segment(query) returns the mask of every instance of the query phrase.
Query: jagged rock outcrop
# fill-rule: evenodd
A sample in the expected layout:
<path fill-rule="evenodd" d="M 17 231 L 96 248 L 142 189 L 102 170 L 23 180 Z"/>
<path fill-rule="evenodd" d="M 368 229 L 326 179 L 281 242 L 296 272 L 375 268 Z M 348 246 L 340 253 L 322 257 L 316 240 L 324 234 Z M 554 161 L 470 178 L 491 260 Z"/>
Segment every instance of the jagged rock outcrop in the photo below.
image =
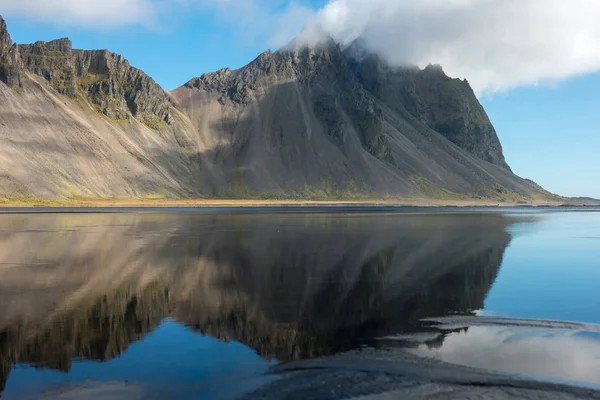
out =
<path fill-rule="evenodd" d="M 75 96 L 77 91 L 76 77 L 75 72 L 75 61 L 72 55 L 72 45 L 70 39 L 65 38 L 47 42 L 37 42 L 33 44 L 25 45 L 19 45 L 19 49 L 23 63 L 26 69 L 35 74 L 44 77 L 59 93 L 71 96 Z"/>
<path fill-rule="evenodd" d="M 18 47 L 12 41 L 5 22 L 3 18 L 0 15 L 0 81 L 1 81 L 12 87 L 19 87 L 22 85 L 23 73 L 23 67 L 20 58 Z"/>
<path fill-rule="evenodd" d="M 141 71 L 132 67 L 126 59 L 119 55 L 103 50 L 92 51 L 80 50 L 73 50 L 71 40 L 64 38 L 58 40 L 18 46 L 23 63 L 27 70 L 46 79 L 59 93 L 73 97 L 79 93 L 84 96 L 96 107 L 97 111 L 114 120 L 125 120 L 132 117 L 149 126 L 156 129 L 170 123 L 171 104 L 169 96 L 149 77 Z"/>
<path fill-rule="evenodd" d="M 153 128 L 157 129 L 171 122 L 171 105 L 170 98 L 154 80 L 138 69 L 132 67 L 126 59 L 119 55 L 103 50 L 93 51 L 75 50 L 74 55 L 77 78 L 79 89 L 86 94 L 92 103 L 97 106 L 98 111 L 113 119 L 127 119 L 130 115 Z"/>

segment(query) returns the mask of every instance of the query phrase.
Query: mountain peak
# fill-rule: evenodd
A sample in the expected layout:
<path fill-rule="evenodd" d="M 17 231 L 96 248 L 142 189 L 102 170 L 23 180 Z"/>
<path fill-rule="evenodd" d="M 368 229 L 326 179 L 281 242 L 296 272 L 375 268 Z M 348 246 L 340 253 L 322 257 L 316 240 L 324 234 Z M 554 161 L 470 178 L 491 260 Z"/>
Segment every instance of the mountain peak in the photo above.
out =
<path fill-rule="evenodd" d="M 378 59 L 379 58 L 376 53 L 374 53 L 368 49 L 366 42 L 361 36 L 353 41 L 349 45 L 345 47 L 344 52 L 347 56 L 355 60 L 360 62 L 368 58 L 374 57 Z"/>
<path fill-rule="evenodd" d="M 424 71 L 436 73 L 440 73 L 445 75 L 445 73 L 442 66 L 439 64 L 433 64 L 429 63 L 424 69 Z"/>
<path fill-rule="evenodd" d="M 72 43 L 70 39 L 65 37 L 47 42 L 42 41 L 38 41 L 32 44 L 26 45 L 19 45 L 21 48 L 26 47 L 30 48 L 28 51 L 35 54 L 40 54 L 44 52 L 51 51 L 56 51 L 65 53 L 69 53 L 72 49 Z"/>
<path fill-rule="evenodd" d="M 318 26 L 313 26 L 309 27 L 306 27 L 297 37 L 292 40 L 285 46 L 281 50 L 288 52 L 299 52 L 303 50 L 315 51 L 332 50 L 339 49 L 339 45 L 335 41 L 328 33 Z"/>
<path fill-rule="evenodd" d="M 289 65 L 294 71 L 295 76 L 301 80 L 306 78 L 333 65 L 339 66 L 346 62 L 340 47 L 331 36 L 321 31 L 315 30 L 305 30 L 303 33 L 279 50 L 276 54 L 289 63 Z"/>

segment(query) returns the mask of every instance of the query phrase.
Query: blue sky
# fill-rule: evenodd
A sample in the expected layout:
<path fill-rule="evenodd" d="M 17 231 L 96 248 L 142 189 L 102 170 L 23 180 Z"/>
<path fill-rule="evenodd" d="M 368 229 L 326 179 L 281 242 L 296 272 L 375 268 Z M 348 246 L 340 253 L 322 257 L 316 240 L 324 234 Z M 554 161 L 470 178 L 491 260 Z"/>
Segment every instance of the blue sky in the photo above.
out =
<path fill-rule="evenodd" d="M 339 42 L 347 42 L 360 35 L 392 63 L 440 63 L 449 75 L 469 79 L 497 130 L 508 162 L 517 174 L 534 180 L 549 190 L 562 195 L 600 197 L 600 187 L 597 176 L 600 171 L 600 82 L 600 28 L 596 27 L 600 12 L 600 3 L 596 0 L 575 0 L 571 3 L 560 0 L 507 0 L 501 3 L 478 0 L 124 0 L 60 0 L 61 5 L 52 0 L 0 0 L 0 14 L 4 15 L 14 41 L 20 44 L 69 36 L 75 48 L 95 49 L 106 48 L 123 55 L 135 66 L 144 70 L 167 90 L 174 89 L 194 77 L 224 67 L 236 68 L 244 65 L 268 48 L 275 49 L 297 34 L 305 26 L 319 21 Z M 454 7 L 439 7 L 450 3 L 462 5 Z"/>
<path fill-rule="evenodd" d="M 508 163 L 518 175 L 532 179 L 550 191 L 567 196 L 591 196 L 600 199 L 600 73 L 594 73 L 583 76 L 568 79 L 558 84 L 515 88 L 505 92 L 483 97 L 481 101 L 496 129 L 500 138 Z"/>

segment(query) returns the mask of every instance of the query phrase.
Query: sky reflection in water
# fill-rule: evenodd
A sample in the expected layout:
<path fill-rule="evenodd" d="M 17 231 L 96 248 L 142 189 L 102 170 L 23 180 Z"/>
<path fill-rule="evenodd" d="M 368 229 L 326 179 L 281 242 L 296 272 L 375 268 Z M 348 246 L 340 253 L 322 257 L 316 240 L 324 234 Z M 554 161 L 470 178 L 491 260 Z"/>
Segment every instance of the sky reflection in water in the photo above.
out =
<path fill-rule="evenodd" d="M 405 340 L 376 340 L 383 337 L 415 334 L 425 331 L 437 339 L 410 345 L 414 351 L 461 364 L 568 379 L 598 382 L 599 344 L 596 332 L 480 326 L 442 332 L 420 322 L 422 318 L 450 315 L 490 315 L 600 323 L 600 213 L 559 212 L 526 214 L 443 214 L 421 215 L 393 214 L 206 214 L 188 211 L 147 213 L 0 215 L 0 308 L 0 386 L 6 384 L 2 398 L 34 398 L 40 395 L 74 399 L 86 395 L 132 398 L 159 398 L 176 392 L 178 398 L 221 397 L 259 385 L 270 363 L 329 355 L 366 345 L 407 345 Z"/>

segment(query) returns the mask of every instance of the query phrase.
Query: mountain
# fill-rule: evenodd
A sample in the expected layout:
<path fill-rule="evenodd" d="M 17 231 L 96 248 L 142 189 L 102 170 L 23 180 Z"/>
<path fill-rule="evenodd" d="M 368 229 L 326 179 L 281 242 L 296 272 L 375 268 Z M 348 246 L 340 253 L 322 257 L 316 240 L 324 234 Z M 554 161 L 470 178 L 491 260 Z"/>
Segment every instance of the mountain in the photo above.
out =
<path fill-rule="evenodd" d="M 15 46 L 5 29 L 0 34 L 0 56 L 3 80 L 0 84 L 0 156 L 2 163 L 0 170 L 0 195 L 8 197 L 32 197 L 53 198 L 118 196 L 123 197 L 141 197 L 147 195 L 166 195 L 176 197 L 199 195 L 198 170 L 193 151 L 185 152 L 195 144 L 195 133 L 188 119 L 173 106 L 170 96 L 142 71 L 134 68 L 122 57 L 107 51 L 91 51 L 73 50 L 68 39 Z"/>
<path fill-rule="evenodd" d="M 297 40 L 276 52 L 268 51 L 240 70 L 225 69 L 195 78 L 170 94 L 121 56 L 105 51 L 74 50 L 69 39 L 15 46 L 2 19 L 0 26 L 0 139 L 0 197 L 74 198 L 139 197 L 315 198 L 319 199 L 377 197 L 491 198 L 524 201 L 554 197 L 534 183 L 514 175 L 506 163 L 497 134 L 467 81 L 448 78 L 440 67 L 414 68 L 393 68 L 363 50 L 358 42 L 343 50 L 328 37 L 312 42 Z"/>

